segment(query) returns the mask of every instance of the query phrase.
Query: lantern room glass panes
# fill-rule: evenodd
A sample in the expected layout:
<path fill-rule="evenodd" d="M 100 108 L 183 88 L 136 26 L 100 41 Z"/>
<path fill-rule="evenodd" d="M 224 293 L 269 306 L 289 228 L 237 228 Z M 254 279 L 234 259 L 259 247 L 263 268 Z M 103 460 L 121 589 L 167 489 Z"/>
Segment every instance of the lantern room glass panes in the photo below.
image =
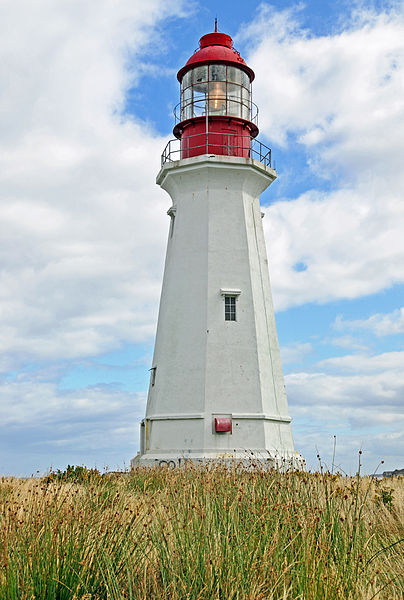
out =
<path fill-rule="evenodd" d="M 209 68 L 209 80 L 212 81 L 226 81 L 226 65 L 210 65 Z"/>
<path fill-rule="evenodd" d="M 182 88 L 185 89 L 192 85 L 192 70 L 185 73 L 185 74 L 182 81 Z"/>
<path fill-rule="evenodd" d="M 250 119 L 250 90 L 244 87 L 241 88 L 242 112 L 242 118 L 248 120 Z"/>
<path fill-rule="evenodd" d="M 203 82 L 207 82 L 208 80 L 208 68 L 205 64 L 205 66 L 200 66 L 195 68 L 190 71 L 193 75 L 193 84 L 197 84 Z"/>
<path fill-rule="evenodd" d="M 208 106 L 210 115 L 224 115 L 228 114 L 226 110 L 226 82 L 217 81 L 209 82 L 209 91 Z"/>
<path fill-rule="evenodd" d="M 248 90 L 250 89 L 250 80 L 248 74 L 243 71 L 241 71 L 241 82 L 242 86 Z"/>
<path fill-rule="evenodd" d="M 227 86 L 228 108 L 228 113 L 229 115 L 242 117 L 242 105 L 241 100 L 242 86 L 231 83 L 228 83 Z"/>
<path fill-rule="evenodd" d="M 184 116 L 185 119 L 192 118 L 193 114 L 192 99 L 193 101 L 192 92 L 192 87 L 188 87 L 183 90 L 181 100 L 182 112 Z"/>
<path fill-rule="evenodd" d="M 240 85 L 242 84 L 242 70 L 236 67 L 228 66 L 227 70 L 228 72 L 227 80 L 232 83 L 234 83 Z"/>
<path fill-rule="evenodd" d="M 181 100 L 180 121 L 196 117 L 210 115 L 228 115 L 251 121 L 251 86 L 249 76 L 241 69 L 235 66 L 216 64 L 195 67 L 185 73 L 181 83 Z"/>

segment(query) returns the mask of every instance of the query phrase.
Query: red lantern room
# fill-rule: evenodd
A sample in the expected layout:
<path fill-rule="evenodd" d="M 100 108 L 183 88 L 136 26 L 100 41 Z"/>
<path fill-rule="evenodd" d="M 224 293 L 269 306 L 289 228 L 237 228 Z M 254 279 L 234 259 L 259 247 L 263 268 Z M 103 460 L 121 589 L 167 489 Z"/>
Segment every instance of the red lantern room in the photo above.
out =
<path fill-rule="evenodd" d="M 254 78 L 254 72 L 247 65 L 238 52 L 234 49 L 231 36 L 218 32 L 216 23 L 214 32 L 205 35 L 199 40 L 200 47 L 180 70 L 177 75 L 181 88 L 181 100 L 175 110 L 176 124 L 172 133 L 181 141 L 181 159 L 206 154 L 251 157 L 251 142 L 258 135 L 257 118 L 258 110 L 251 100 L 251 83 Z"/>

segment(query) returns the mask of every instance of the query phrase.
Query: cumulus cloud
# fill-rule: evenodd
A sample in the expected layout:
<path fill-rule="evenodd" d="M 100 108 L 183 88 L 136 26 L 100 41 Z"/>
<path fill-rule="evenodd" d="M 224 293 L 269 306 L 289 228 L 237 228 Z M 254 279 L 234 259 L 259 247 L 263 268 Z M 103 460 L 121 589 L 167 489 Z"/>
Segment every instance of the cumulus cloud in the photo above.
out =
<path fill-rule="evenodd" d="M 346 370 L 361 372 L 372 372 L 382 370 L 386 371 L 392 369 L 402 369 L 404 365 L 404 352 L 388 352 L 377 355 L 359 354 L 330 358 L 324 360 L 317 363 L 321 366 L 336 368 Z"/>
<path fill-rule="evenodd" d="M 154 331 L 164 255 L 169 198 L 153 184 L 165 138 L 124 110 L 128 90 L 140 82 L 146 55 L 158 35 L 157 25 L 168 16 L 182 16 L 184 8 L 178 0 L 163 0 L 84 3 L 21 0 L 3 3 L 0 48 L 0 127 L 1 236 L 0 241 L 0 370 L 12 372 L 0 384 L 1 447 L 13 449 L 14 460 L 46 468 L 68 452 L 72 461 L 93 463 L 101 454 L 107 461 L 133 455 L 138 440 L 135 421 L 143 414 L 145 397 L 110 386 L 97 386 L 62 392 L 57 386 L 64 369 L 54 362 L 97 355 L 131 342 L 149 341 Z M 248 58 L 256 72 L 255 99 L 262 109 L 261 129 L 268 138 L 290 150 L 295 143 L 308 160 L 300 166 L 318 177 L 319 185 L 295 198 L 273 204 L 265 221 L 275 298 L 278 308 L 309 302 L 362 296 L 404 280 L 403 211 L 400 172 L 403 156 L 404 19 L 400 9 L 379 14 L 359 11 L 335 35 L 317 37 L 301 27 L 294 11 L 274 11 L 264 5 L 248 34 L 257 41 Z M 401 447 L 399 405 L 404 394 L 399 353 L 374 357 L 363 354 L 326 360 L 315 373 L 293 373 L 286 378 L 292 413 L 298 423 L 297 444 L 307 454 L 314 440 L 325 442 L 336 429 L 345 431 L 345 452 L 370 443 L 375 456 L 383 438 L 364 434 L 364 424 L 384 424 L 392 458 Z M 401 315 L 377 315 L 370 325 L 351 325 L 380 332 L 400 328 Z M 310 353 L 311 344 L 299 343 L 284 349 L 284 361 L 298 361 Z M 17 373 L 22 362 L 46 361 L 46 373 Z M 286 184 L 300 175 L 284 171 Z"/>
<path fill-rule="evenodd" d="M 167 17 L 182 14 L 182 2 L 155 0 L 145 3 L 137 1 L 82 3 L 40 1 L 26 2 L 6 2 L 2 8 L 2 33 L 0 47 L 0 76 L 3 88 L 0 98 L 0 178 L 2 190 L 0 209 L 0 254 L 2 265 L 0 277 L 0 351 L 9 357 L 2 363 L 5 369 L 27 360 L 88 356 L 118 347 L 121 343 L 148 339 L 154 332 L 167 225 L 166 211 L 170 201 L 154 184 L 164 140 L 145 124 L 122 113 L 128 89 L 137 83 L 144 55 L 158 40 L 157 24 Z"/>
<path fill-rule="evenodd" d="M 404 352 L 392 352 L 376 355 L 349 355 L 327 359 L 318 363 L 312 372 L 295 372 L 286 376 L 286 384 L 291 411 L 294 418 L 297 446 L 313 458 L 315 444 L 329 457 L 332 446 L 332 437 L 336 433 L 339 440 L 339 460 L 346 467 L 355 468 L 357 456 L 355 452 L 361 448 L 366 451 L 368 472 L 377 466 L 379 461 L 384 459 L 389 468 L 399 468 L 404 452 L 404 437 L 402 433 L 404 429 L 404 373 L 403 366 Z M 383 438 L 391 441 L 383 446 Z"/>
<path fill-rule="evenodd" d="M 281 353 L 282 363 L 285 364 L 298 363 L 303 361 L 305 357 L 313 351 L 313 347 L 311 343 L 307 342 L 297 342 L 285 346 L 281 346 Z"/>
<path fill-rule="evenodd" d="M 338 330 L 352 330 L 356 331 L 361 330 L 367 330 L 379 337 L 404 333 L 404 307 L 387 314 L 377 314 L 373 315 L 367 319 L 359 320 L 349 320 L 345 319 L 341 316 L 338 316 L 334 324 L 334 328 Z"/>
<path fill-rule="evenodd" d="M 401 166 L 404 158 L 404 6 L 401 1 L 380 12 L 356 4 L 353 12 L 336 24 L 333 33 L 319 36 L 301 25 L 299 7 L 279 11 L 267 4 L 262 4 L 256 18 L 244 33 L 244 41 L 253 40 L 248 59 L 257 75 L 254 85 L 255 102 L 261 107 L 260 132 L 291 155 L 295 148 L 302 164 L 285 165 L 279 172 L 280 189 L 286 190 L 300 181 L 305 190 L 296 197 L 287 197 L 270 205 L 264 222 L 275 303 L 278 310 L 305 303 L 360 298 L 404 281 L 404 204 L 402 200 Z M 349 335 L 329 340 L 332 344 L 356 350 L 355 354 L 323 360 L 310 370 L 290 373 L 286 381 L 297 447 L 311 459 L 317 447 L 329 457 L 333 446 L 333 435 L 337 433 L 340 461 L 355 471 L 358 449 L 363 448 L 370 470 L 383 458 L 395 469 L 404 454 L 403 438 L 404 356 L 402 352 L 371 354 L 363 344 Z M 362 321 L 338 320 L 333 328 L 339 331 L 371 331 L 379 336 L 402 331 L 401 310 L 387 315 L 377 315 Z M 392 441 L 383 447 L 383 437 Z"/>
<path fill-rule="evenodd" d="M 335 337 L 330 340 L 330 343 L 335 346 L 343 348 L 348 348 L 352 350 L 367 350 L 367 346 L 364 344 L 359 342 L 357 339 L 350 335 L 343 335 L 345 336 Z"/>
<path fill-rule="evenodd" d="M 257 17 L 245 34 L 245 38 L 255 41 L 248 58 L 257 75 L 254 85 L 255 100 L 262 107 L 260 129 L 270 140 L 290 151 L 295 146 L 307 160 L 300 165 L 302 173 L 292 171 L 285 165 L 284 186 L 302 178 L 303 171 L 309 171 L 319 182 L 297 198 L 275 203 L 269 210 L 269 218 L 265 220 L 275 300 L 278 309 L 311 301 L 324 302 L 338 298 L 354 298 L 373 293 L 404 281 L 404 239 L 402 232 L 404 209 L 402 198 L 401 166 L 404 158 L 404 16 L 403 3 L 383 12 L 359 9 L 346 17 L 339 30 L 328 36 L 317 36 L 300 26 L 298 13 L 292 9 L 278 12 L 264 3 Z M 301 271 L 293 268 L 301 262 L 308 268 Z"/>
<path fill-rule="evenodd" d="M 25 376 L 15 381 L 4 381 L 0 387 L 0 420 L 3 426 L 15 426 L 62 423 L 68 420 L 78 423 L 84 421 L 97 422 L 101 416 L 104 418 L 121 413 L 128 408 L 129 401 L 134 405 L 131 413 L 136 412 L 136 404 L 143 402 L 143 395 L 133 394 L 114 389 L 109 386 L 94 386 L 83 389 L 62 392 L 58 390 L 55 382 L 33 380 L 31 376 Z"/>
<path fill-rule="evenodd" d="M 0 179 L 3 191 L 0 211 L 2 271 L 0 277 L 1 328 L 0 350 L 7 355 L 0 367 L 6 369 L 28 359 L 89 356 L 153 336 L 164 254 L 168 198 L 153 184 L 164 139 L 145 124 L 122 114 L 127 90 L 139 81 L 144 53 L 156 39 L 155 24 L 169 15 L 182 15 L 182 3 L 154 0 L 145 5 L 135 2 L 79 4 L 42 2 L 6 3 L 3 8 L 0 72 L 4 90 L 0 97 L 2 137 L 0 144 Z M 329 192 L 310 190 L 295 200 L 275 203 L 265 221 L 276 305 L 281 308 L 314 300 L 322 302 L 339 297 L 354 298 L 404 280 L 403 240 L 400 223 L 403 213 L 397 164 L 402 160 L 403 17 L 400 12 L 356 15 L 340 33 L 317 38 L 301 28 L 293 11 L 275 12 L 264 5 L 247 34 L 257 42 L 248 59 L 257 72 L 254 95 L 263 109 L 261 130 L 280 144 L 289 145 L 291 137 L 307 150 L 308 164 L 301 166 L 326 177 L 335 172 L 344 186 Z M 293 269 L 298 262 L 308 266 L 303 270 Z"/>
<path fill-rule="evenodd" d="M 63 469 L 66 465 L 66 455 L 69 462 L 114 468 L 123 466 L 125 460 L 127 465 L 138 447 L 138 422 L 144 411 L 145 396 L 141 394 L 124 391 L 113 386 L 101 385 L 70 391 L 60 392 L 55 381 L 43 381 L 37 372 L 27 375 L 20 375 L 17 379 L 0 382 L 0 472 L 27 475 L 37 471 L 44 472 L 51 467 Z"/>

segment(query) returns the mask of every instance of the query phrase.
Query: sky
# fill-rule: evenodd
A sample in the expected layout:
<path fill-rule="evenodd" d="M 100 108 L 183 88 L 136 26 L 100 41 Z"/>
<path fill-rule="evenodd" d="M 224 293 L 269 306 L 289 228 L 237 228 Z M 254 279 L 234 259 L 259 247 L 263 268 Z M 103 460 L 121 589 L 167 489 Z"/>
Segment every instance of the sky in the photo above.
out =
<path fill-rule="evenodd" d="M 295 445 L 305 457 L 310 470 L 318 467 L 317 454 L 326 466 L 352 475 L 357 469 L 360 449 L 363 473 L 404 467 L 404 1 L 241 1 L 119 0 L 1 0 L 0 17 L 0 474 L 34 475 L 75 463 L 102 469 L 125 469 L 139 448 L 139 421 L 144 415 L 168 230 L 170 197 L 155 184 L 163 148 L 172 135 L 172 109 L 180 99 L 176 73 L 197 47 L 200 36 L 212 30 L 217 15 L 220 30 L 232 35 L 235 46 L 256 74 L 252 92 L 259 109 L 260 140 L 271 147 L 279 178 L 261 197 L 273 295 Z"/>

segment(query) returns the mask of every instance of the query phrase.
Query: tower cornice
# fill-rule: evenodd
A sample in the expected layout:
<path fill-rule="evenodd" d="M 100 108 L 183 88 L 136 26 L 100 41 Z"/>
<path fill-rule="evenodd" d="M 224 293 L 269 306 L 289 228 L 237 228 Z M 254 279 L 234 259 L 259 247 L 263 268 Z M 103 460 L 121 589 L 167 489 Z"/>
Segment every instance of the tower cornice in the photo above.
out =
<path fill-rule="evenodd" d="M 164 179 L 170 174 L 176 173 L 177 174 L 197 169 L 198 171 L 203 167 L 207 167 L 219 169 L 240 169 L 253 170 L 268 180 L 266 187 L 277 178 L 277 174 L 276 170 L 268 166 L 253 158 L 216 155 L 200 155 L 194 157 L 168 162 L 163 165 L 156 179 L 156 183 L 164 188 Z"/>

